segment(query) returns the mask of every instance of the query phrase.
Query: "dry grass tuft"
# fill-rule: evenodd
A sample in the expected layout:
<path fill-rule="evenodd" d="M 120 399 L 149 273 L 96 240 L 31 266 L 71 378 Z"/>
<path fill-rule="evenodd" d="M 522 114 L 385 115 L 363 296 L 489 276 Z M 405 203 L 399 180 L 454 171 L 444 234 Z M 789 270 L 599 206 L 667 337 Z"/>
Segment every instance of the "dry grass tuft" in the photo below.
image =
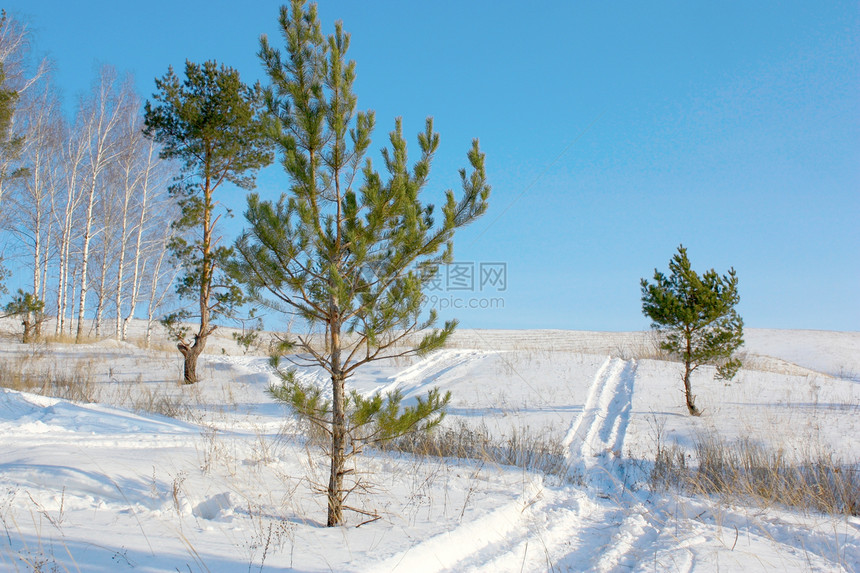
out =
<path fill-rule="evenodd" d="M 88 362 L 77 362 L 70 370 L 67 365 L 61 368 L 51 365 L 40 364 L 28 356 L 22 356 L 3 362 L 0 366 L 0 386 L 19 391 L 59 398 L 76 402 L 93 403 L 99 401 L 101 396 L 100 387 L 96 384 L 92 371 L 92 364 Z"/>
<path fill-rule="evenodd" d="M 139 378 L 136 382 L 126 383 L 99 381 L 96 372 L 105 370 L 105 360 L 101 358 L 91 358 L 76 360 L 71 364 L 56 365 L 48 352 L 38 349 L 30 353 L 6 358 L 0 361 L 0 386 L 14 390 L 81 403 L 104 403 L 138 412 L 152 413 L 175 418 L 189 418 L 194 397 L 168 383 L 156 384 L 145 384 Z"/>
<path fill-rule="evenodd" d="M 566 455 L 567 451 L 559 438 L 550 435 L 546 432 L 536 432 L 527 427 L 515 430 L 508 436 L 492 436 L 485 424 L 471 426 L 460 420 L 456 425 L 437 428 L 432 433 L 418 433 L 407 435 L 382 445 L 383 450 L 401 452 L 419 456 L 425 456 L 470 459 L 498 465 L 513 466 L 558 478 L 568 483 L 579 481 L 571 474 Z"/>
<path fill-rule="evenodd" d="M 98 342 L 104 338 L 94 337 L 96 336 L 84 335 L 79 341 L 76 336 L 77 335 L 66 333 L 62 333 L 56 334 L 43 335 L 40 340 L 45 343 L 67 344 L 71 345 L 76 344 L 93 344 Z"/>
<path fill-rule="evenodd" d="M 716 495 L 728 500 L 756 501 L 765 505 L 779 505 L 836 515 L 860 516 L 860 463 L 847 464 L 837 458 L 830 452 L 822 451 L 816 454 L 790 456 L 782 449 L 770 448 L 747 438 L 730 443 L 715 434 L 699 436 L 695 444 L 695 456 L 690 456 L 678 445 L 658 442 L 654 465 L 649 478 L 653 490 L 676 488 L 693 494 Z"/>

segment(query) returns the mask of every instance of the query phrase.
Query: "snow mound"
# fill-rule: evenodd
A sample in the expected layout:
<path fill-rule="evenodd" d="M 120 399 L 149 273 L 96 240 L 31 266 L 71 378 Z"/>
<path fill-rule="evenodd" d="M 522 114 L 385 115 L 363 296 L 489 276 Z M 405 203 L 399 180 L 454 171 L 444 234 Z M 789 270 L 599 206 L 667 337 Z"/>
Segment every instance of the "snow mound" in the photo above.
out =
<path fill-rule="evenodd" d="M 230 493 L 228 492 L 223 492 L 208 498 L 196 505 L 191 513 L 196 517 L 207 520 L 214 520 L 224 516 L 224 514 L 232 513 L 233 506 Z"/>
<path fill-rule="evenodd" d="M 101 348 L 120 349 L 137 349 L 138 347 L 131 343 L 114 339 L 102 339 L 92 344 L 92 346 Z"/>

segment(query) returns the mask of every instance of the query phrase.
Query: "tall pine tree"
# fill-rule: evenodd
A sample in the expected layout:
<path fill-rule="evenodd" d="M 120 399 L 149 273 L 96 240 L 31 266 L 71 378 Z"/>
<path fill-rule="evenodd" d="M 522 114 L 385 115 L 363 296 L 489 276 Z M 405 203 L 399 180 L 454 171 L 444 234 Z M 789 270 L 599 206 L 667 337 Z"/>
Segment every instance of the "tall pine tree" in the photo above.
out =
<path fill-rule="evenodd" d="M 265 135 L 260 86 L 251 88 L 243 84 L 236 70 L 209 60 L 202 65 L 187 62 L 183 81 L 171 70 L 156 82 L 157 91 L 145 107 L 145 134 L 162 145 L 161 157 L 181 160 L 183 167 L 182 176 L 171 188 L 171 193 L 179 198 L 181 217 L 173 224 L 181 234 L 170 243 L 173 256 L 182 264 L 184 271 L 177 288 L 179 296 L 197 301 L 199 326 L 191 338 L 179 322 L 194 315 L 187 310 L 171 314 L 164 321 L 178 342 L 177 346 L 184 358 L 184 381 L 192 384 L 198 380 L 196 363 L 216 325 L 212 322 L 222 315 L 229 315 L 242 300 L 241 288 L 223 271 L 232 251 L 221 243 L 216 226 L 221 214 L 216 213 L 215 192 L 226 182 L 246 190 L 254 188 L 256 171 L 273 160 L 270 141 Z"/>
<path fill-rule="evenodd" d="M 476 139 L 468 153 L 471 171 L 461 170 L 463 194 L 459 199 L 449 190 L 438 222 L 433 219 L 434 207 L 421 199 L 439 141 L 430 118 L 418 138 L 420 158 L 410 167 L 400 119 L 389 136 L 391 146 L 382 151 L 386 175 L 379 174 L 366 156 L 374 123 L 374 113 L 357 111 L 354 90 L 355 62 L 345 60 L 350 38 L 338 22 L 333 35 L 322 36 L 315 5 L 293 0 L 291 6 L 281 8 L 279 22 L 287 47 L 284 55 L 262 38 L 260 54 L 271 81 L 268 106 L 279 122 L 274 136 L 292 185 L 276 204 L 251 194 L 246 215 L 249 227 L 238 243 L 237 275 L 243 278 L 258 301 L 285 313 L 295 313 L 312 331 L 325 332 L 325 341 L 318 345 L 311 337 L 299 336 L 285 344 L 283 350 L 299 352 L 294 363 L 319 365 L 331 375 L 331 400 L 324 399 L 322 390 L 300 382 L 293 369 L 283 373 L 284 385 L 273 393 L 329 436 L 330 475 L 327 490 L 329 527 L 343 523 L 344 502 L 351 488 L 344 484 L 347 458 L 359 452 L 364 445 L 435 425 L 440 420 L 449 397 L 435 390 L 411 407 L 402 407 L 400 393 L 368 398 L 346 390 L 345 381 L 362 365 L 389 357 L 424 354 L 442 346 L 455 327 L 454 320 L 435 330 L 436 313 L 432 309 L 425 315 L 422 293 L 438 265 L 451 262 L 454 231 L 474 221 L 485 211 L 490 190 L 485 178 L 484 159 Z"/>

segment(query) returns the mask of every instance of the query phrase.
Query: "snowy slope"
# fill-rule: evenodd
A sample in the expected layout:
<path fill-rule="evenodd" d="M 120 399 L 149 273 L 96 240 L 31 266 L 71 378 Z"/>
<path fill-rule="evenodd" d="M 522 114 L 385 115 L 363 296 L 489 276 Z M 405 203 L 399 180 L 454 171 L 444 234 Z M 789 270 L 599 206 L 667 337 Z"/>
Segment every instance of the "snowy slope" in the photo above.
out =
<path fill-rule="evenodd" d="M 470 460 L 419 458 L 393 453 L 367 453 L 357 464 L 374 489 L 350 498 L 350 504 L 382 518 L 350 513 L 348 527 L 323 528 L 324 502 L 314 489 L 328 477 L 325 460 L 298 432 L 297 424 L 264 390 L 276 381 L 263 356 L 207 355 L 204 359 L 205 380 L 195 387 L 177 387 L 178 361 L 175 355 L 107 343 L 85 346 L 54 345 L 37 350 L 8 342 L 0 355 L 5 370 L 83 372 L 98 390 L 99 404 L 82 404 L 5 389 L 0 399 L 0 571 L 404 571 L 860 571 L 860 519 L 727 503 L 678 493 L 653 494 L 641 485 L 653 455 L 657 427 L 666 439 L 689 448 L 699 432 L 716 432 L 729 439 L 747 436 L 786 450 L 823 447 L 856 466 L 860 449 L 860 383 L 856 376 L 860 344 L 857 333 L 751 330 L 745 351 L 756 359 L 729 385 L 711 380 L 707 368 L 693 382 L 703 417 L 686 416 L 676 363 L 655 359 L 649 333 L 581 333 L 561 331 L 466 331 L 458 333 L 450 347 L 419 360 L 378 363 L 360 371 L 350 383 L 364 394 L 398 388 L 410 399 L 436 386 L 453 393 L 448 424 L 484 425 L 498 437 L 525 430 L 555 438 L 565 446 L 568 479 Z M 168 397 L 181 413 L 180 419 L 130 412 L 129 406 Z M 299 375 L 325 386 L 325 374 L 308 367 Z"/>

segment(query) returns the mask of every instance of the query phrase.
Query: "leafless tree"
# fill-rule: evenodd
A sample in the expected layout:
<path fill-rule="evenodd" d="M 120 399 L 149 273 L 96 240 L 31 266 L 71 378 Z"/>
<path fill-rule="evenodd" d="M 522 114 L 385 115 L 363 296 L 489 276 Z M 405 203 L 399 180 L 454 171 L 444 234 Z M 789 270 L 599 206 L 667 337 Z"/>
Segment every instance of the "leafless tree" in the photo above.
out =
<path fill-rule="evenodd" d="M 73 242 L 79 234 L 76 225 L 84 195 L 81 190 L 82 171 L 87 152 L 87 141 L 77 129 L 77 123 L 68 130 L 63 142 L 62 151 L 63 171 L 62 192 L 55 194 L 52 198 L 53 221 L 56 229 L 55 238 L 57 243 L 58 269 L 56 311 L 56 335 L 64 332 L 69 311 L 69 290 L 74 294 L 75 274 L 72 270 L 77 268 L 73 257 L 77 254 Z"/>
<path fill-rule="evenodd" d="M 78 342 L 82 339 L 87 297 L 90 248 L 94 233 L 99 232 L 95 227 L 94 212 L 100 180 L 108 166 L 119 154 L 119 146 L 116 132 L 119 128 L 122 109 L 126 100 L 133 92 L 130 81 L 120 83 L 116 71 L 106 65 L 100 72 L 90 97 L 82 100 L 76 129 L 79 129 L 87 145 L 84 167 L 84 199 L 85 211 L 82 225 L 81 254 L 81 264 L 79 282 L 79 297 L 76 338 Z"/>
<path fill-rule="evenodd" d="M 32 274 L 32 296 L 39 300 L 44 300 L 53 226 L 51 214 L 53 198 L 62 186 L 62 164 L 60 160 L 63 140 L 67 133 L 67 127 L 63 118 L 58 97 L 48 75 L 25 96 L 20 115 L 24 136 L 23 162 L 28 172 L 18 183 L 11 197 L 16 215 L 10 222 L 10 230 L 28 252 Z"/>
<path fill-rule="evenodd" d="M 144 274 L 148 263 L 151 268 L 158 266 L 152 259 L 158 258 L 159 247 L 152 247 L 160 242 L 176 213 L 169 205 L 174 202 L 167 194 L 167 188 L 172 174 L 171 163 L 159 158 L 159 146 L 150 139 L 143 137 L 142 103 L 135 95 L 127 107 L 121 131 L 121 151 L 117 158 L 115 167 L 120 176 L 115 192 L 120 211 L 116 226 L 111 231 L 111 235 L 123 248 L 118 251 L 115 297 L 116 319 L 115 337 L 121 340 L 127 340 L 129 322 L 134 317 L 143 289 Z"/>
<path fill-rule="evenodd" d="M 5 11 L 0 11 L 0 64 L 3 75 L 3 89 L 15 92 L 18 96 L 18 100 L 15 104 L 10 123 L 8 127 L 13 137 L 22 135 L 22 128 L 18 119 L 22 98 L 39 80 L 46 72 L 48 68 L 48 63 L 46 59 L 33 66 L 31 62 L 31 35 L 27 26 L 7 15 Z M 16 163 L 20 163 L 20 157 L 13 155 L 0 154 L 0 174 L 12 172 Z M 0 206 L 1 208 L 7 189 L 4 177 L 0 177 Z"/>
<path fill-rule="evenodd" d="M 142 101 L 133 91 L 131 79 L 121 77 L 107 65 L 100 70 L 90 93 L 80 99 L 73 123 L 65 118 L 46 60 L 33 65 L 30 52 L 30 35 L 26 26 L 0 12 L 0 63 L 4 74 L 3 88 L 15 92 L 13 136 L 24 142 L 20 153 L 0 155 L 0 172 L 13 169 L 20 174 L 11 185 L 0 176 L 0 228 L 17 252 L 24 252 L 22 267 L 32 274 L 32 295 L 43 302 L 49 299 L 56 316 L 56 334 L 73 333 L 80 341 L 88 320 L 93 320 L 97 336 L 105 333 L 106 320 L 113 319 L 110 329 L 117 339 L 126 340 L 132 318 L 146 316 L 149 332 L 155 316 L 168 301 L 176 271 L 166 249 L 173 232 L 171 224 L 179 212 L 167 189 L 177 167 L 159 157 L 159 145 L 143 136 Z M 2 220 L 2 211 L 13 212 L 16 217 Z M 7 251 L 3 242 L 0 252 Z"/>

